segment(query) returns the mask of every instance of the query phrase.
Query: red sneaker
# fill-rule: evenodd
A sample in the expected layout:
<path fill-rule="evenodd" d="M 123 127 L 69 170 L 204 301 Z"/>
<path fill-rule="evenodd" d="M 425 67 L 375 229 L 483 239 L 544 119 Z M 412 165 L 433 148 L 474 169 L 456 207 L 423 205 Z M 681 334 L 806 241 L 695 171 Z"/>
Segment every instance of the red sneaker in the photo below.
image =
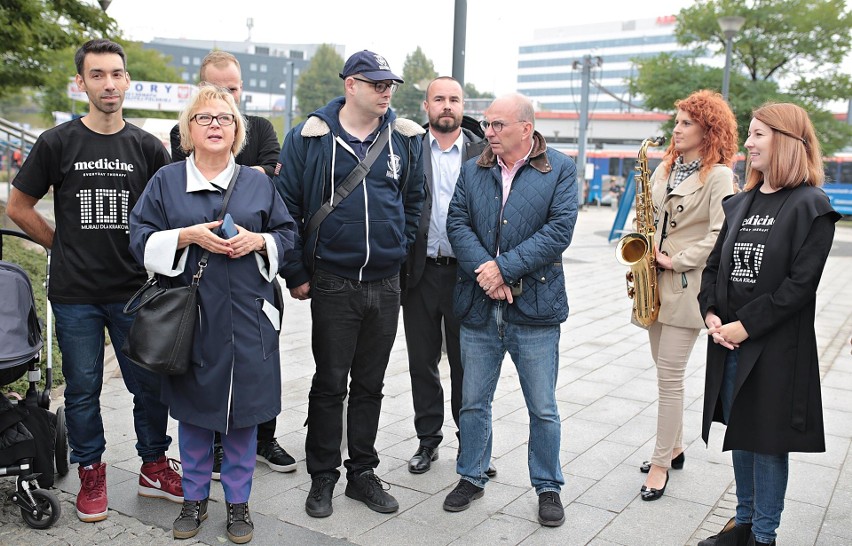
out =
<path fill-rule="evenodd" d="M 84 522 L 97 522 L 107 518 L 107 489 L 105 480 L 106 464 L 100 462 L 86 467 L 78 467 L 78 472 L 81 483 L 81 487 L 76 499 L 77 517 Z"/>
<path fill-rule="evenodd" d="M 180 475 L 176 472 L 180 463 L 174 459 L 161 456 L 157 461 L 142 464 L 138 485 L 138 494 L 145 497 L 166 499 L 178 503 L 183 503 L 183 492 Z"/>

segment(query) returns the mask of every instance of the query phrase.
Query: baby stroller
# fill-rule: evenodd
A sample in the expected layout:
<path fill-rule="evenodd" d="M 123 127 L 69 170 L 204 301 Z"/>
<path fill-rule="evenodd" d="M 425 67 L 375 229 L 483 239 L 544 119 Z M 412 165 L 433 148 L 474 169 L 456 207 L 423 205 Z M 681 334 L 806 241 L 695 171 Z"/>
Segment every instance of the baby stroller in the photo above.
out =
<path fill-rule="evenodd" d="M 24 399 L 17 401 L 0 395 L 0 476 L 16 476 L 16 488 L 10 499 L 20 507 L 22 518 L 28 526 L 37 529 L 47 529 L 59 518 L 61 511 L 59 502 L 53 493 L 43 488 L 52 486 L 54 479 L 54 462 L 57 474 L 63 476 L 68 473 L 68 447 L 64 408 L 59 406 L 55 414 L 49 411 L 52 380 L 52 315 L 47 304 L 47 346 L 46 386 L 43 392 L 38 393 L 37 384 L 41 377 L 42 327 L 37 315 L 35 302 L 29 278 L 22 268 L 14 264 L 2 261 L 3 236 L 12 236 L 32 240 L 21 232 L 0 229 L 0 385 L 7 385 L 17 380 L 26 373 L 29 386 Z"/>

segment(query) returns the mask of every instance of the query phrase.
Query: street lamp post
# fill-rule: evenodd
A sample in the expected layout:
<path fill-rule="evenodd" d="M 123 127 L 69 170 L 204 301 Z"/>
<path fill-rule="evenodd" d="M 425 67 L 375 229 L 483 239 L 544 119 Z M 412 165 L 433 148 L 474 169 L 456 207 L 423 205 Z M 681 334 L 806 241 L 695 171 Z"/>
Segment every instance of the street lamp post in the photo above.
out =
<path fill-rule="evenodd" d="M 724 16 L 717 19 L 726 41 L 726 56 L 723 79 L 722 92 L 723 97 L 727 102 L 729 93 L 730 73 L 732 50 L 732 42 L 733 38 L 740 30 L 745 22 L 745 18 L 738 16 Z"/>
<path fill-rule="evenodd" d="M 287 132 L 289 132 L 293 125 L 293 114 L 295 90 L 294 69 L 294 61 L 288 61 L 287 65 L 288 67 L 288 74 L 287 79 L 288 91 L 286 100 Z"/>

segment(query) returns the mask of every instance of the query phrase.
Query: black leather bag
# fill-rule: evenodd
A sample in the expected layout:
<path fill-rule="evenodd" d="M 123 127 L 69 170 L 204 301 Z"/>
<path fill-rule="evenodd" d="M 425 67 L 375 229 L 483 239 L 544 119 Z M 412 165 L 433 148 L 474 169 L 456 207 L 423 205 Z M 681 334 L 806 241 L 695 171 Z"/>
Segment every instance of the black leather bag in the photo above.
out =
<path fill-rule="evenodd" d="M 181 375 L 189 369 L 191 360 L 195 325 L 200 311 L 197 301 L 197 289 L 210 255 L 206 250 L 198 263 L 199 268 L 193 277 L 190 285 L 170 288 L 161 287 L 156 275 L 147 281 L 125 305 L 123 313 L 136 315 L 121 350 L 126 357 L 142 368 L 165 375 Z M 241 166 L 235 164 L 235 169 L 224 197 L 218 220 L 223 218 Z"/>
<path fill-rule="evenodd" d="M 172 288 L 165 288 L 159 285 L 157 277 L 152 277 L 131 299 L 124 307 L 124 313 L 136 315 L 127 337 L 121 349 L 125 356 L 139 366 L 154 372 L 166 375 L 181 375 L 189 369 L 191 359 L 194 331 L 198 313 L 197 296 L 198 280 L 201 276 L 196 274 L 191 285 Z"/>

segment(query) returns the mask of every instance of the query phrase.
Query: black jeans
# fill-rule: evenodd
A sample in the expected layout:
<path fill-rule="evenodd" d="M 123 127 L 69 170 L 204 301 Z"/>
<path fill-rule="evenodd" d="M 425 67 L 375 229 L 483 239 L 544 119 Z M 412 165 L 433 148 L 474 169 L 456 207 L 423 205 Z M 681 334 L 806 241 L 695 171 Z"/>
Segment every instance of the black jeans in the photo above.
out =
<path fill-rule="evenodd" d="M 309 396 L 306 448 L 307 470 L 312 477 L 326 475 L 336 479 L 340 476 L 343 401 L 347 394 L 347 379 L 351 378 L 348 391 L 347 436 L 349 457 L 345 462 L 347 477 L 377 467 L 379 463 L 375 442 L 381 408 L 383 380 L 397 331 L 400 301 L 399 275 L 372 282 L 358 282 L 319 270 L 314 275 L 311 289 L 312 331 L 312 346 L 316 367 Z"/>
<path fill-rule="evenodd" d="M 463 369 L 461 364 L 459 334 L 460 325 L 453 313 L 453 295 L 457 272 L 456 265 L 439 265 L 427 260 L 418 284 L 409 288 L 403 312 L 415 415 L 414 420 L 415 429 L 421 446 L 437 448 L 443 439 L 442 427 L 444 423 L 444 393 L 441 382 L 439 367 L 442 354 L 442 344 L 445 339 L 451 379 L 451 412 L 457 428 L 462 399 L 462 385 Z"/>

